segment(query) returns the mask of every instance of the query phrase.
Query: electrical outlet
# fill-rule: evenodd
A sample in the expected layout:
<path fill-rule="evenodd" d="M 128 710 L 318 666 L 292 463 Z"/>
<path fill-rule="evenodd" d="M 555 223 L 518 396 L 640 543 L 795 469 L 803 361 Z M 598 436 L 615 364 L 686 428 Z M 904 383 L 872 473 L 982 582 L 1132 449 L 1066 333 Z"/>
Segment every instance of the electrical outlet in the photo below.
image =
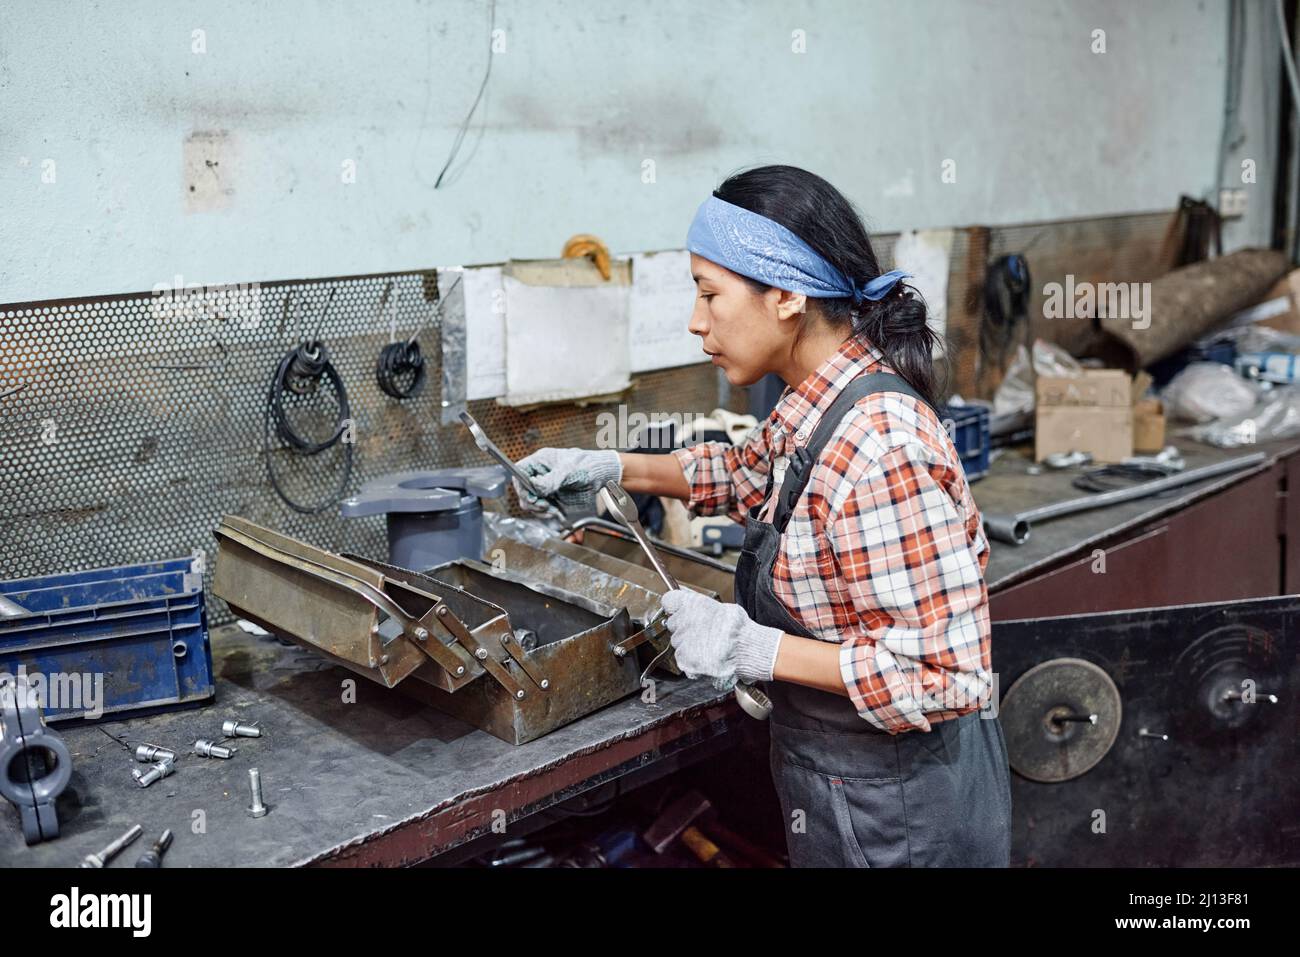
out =
<path fill-rule="evenodd" d="M 1247 207 L 1247 192 L 1244 188 L 1226 189 L 1220 190 L 1218 211 L 1221 217 L 1225 219 L 1241 217 L 1245 215 Z"/>

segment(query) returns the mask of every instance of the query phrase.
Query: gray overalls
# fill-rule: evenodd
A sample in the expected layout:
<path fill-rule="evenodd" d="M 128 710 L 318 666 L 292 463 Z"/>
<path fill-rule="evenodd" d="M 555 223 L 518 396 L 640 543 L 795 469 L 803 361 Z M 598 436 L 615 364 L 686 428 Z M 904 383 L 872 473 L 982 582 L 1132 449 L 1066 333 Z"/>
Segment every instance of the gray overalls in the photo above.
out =
<path fill-rule="evenodd" d="M 907 866 L 1004 867 L 1009 865 L 1011 801 L 1007 752 L 999 721 L 979 710 L 933 724 L 930 732 L 911 731 L 892 734 L 880 730 L 859 715 L 848 698 L 780 680 L 766 684 L 772 702 L 770 763 L 784 818 L 791 866 L 798 867 L 874 867 Z M 816 638 L 790 615 L 773 593 L 773 567 L 781 537 L 819 455 L 841 419 L 859 398 L 875 392 L 898 391 L 924 401 L 900 376 L 881 372 L 860 375 L 848 384 L 823 417 L 805 449 L 797 449 L 791 457 L 771 523 L 758 520 L 762 505 L 750 509 L 743 552 L 736 567 L 735 599 L 756 622 L 804 637 Z M 772 494 L 773 477 L 769 472 L 767 496 Z"/>

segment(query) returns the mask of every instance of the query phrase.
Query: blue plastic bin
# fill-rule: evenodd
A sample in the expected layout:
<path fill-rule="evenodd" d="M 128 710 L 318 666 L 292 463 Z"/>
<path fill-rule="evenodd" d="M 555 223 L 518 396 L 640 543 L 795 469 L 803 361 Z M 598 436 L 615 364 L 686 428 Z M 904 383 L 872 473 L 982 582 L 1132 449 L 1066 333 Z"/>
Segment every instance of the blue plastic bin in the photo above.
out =
<path fill-rule="evenodd" d="M 45 718 L 50 722 L 164 710 L 209 700 L 215 692 L 201 573 L 194 558 L 186 558 L 0 582 L 0 595 L 24 609 L 24 614 L 0 617 L 0 673 L 41 675 L 46 685 Z"/>
<path fill-rule="evenodd" d="M 980 405 L 965 405 L 961 406 L 943 406 L 939 408 L 940 419 L 952 439 L 960 457 L 969 483 L 981 478 L 987 473 L 989 466 L 990 429 L 988 408 Z"/>

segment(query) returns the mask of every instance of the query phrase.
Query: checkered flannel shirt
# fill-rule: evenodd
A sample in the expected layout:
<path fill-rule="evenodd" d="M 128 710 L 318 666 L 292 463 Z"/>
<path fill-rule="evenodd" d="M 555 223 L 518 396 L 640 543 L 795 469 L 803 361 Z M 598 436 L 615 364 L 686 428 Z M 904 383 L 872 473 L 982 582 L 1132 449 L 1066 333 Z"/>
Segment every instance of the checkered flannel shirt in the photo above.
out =
<path fill-rule="evenodd" d="M 864 397 L 844 416 L 814 465 L 805 491 L 792 512 L 773 567 L 775 597 L 813 636 L 840 644 L 840 672 L 854 706 L 864 719 L 889 733 L 930 729 L 932 724 L 982 707 L 993 693 L 988 595 L 983 573 L 990 554 L 978 511 L 950 436 L 929 406 L 901 393 L 879 393 Z M 771 415 L 739 445 L 712 442 L 674 450 L 691 489 L 687 508 L 696 515 L 726 514 L 744 523 L 748 508 L 763 502 L 769 470 L 775 467 L 774 490 L 759 518 L 770 522 L 789 454 L 807 444 L 823 414 L 852 377 L 871 371 L 893 371 L 876 348 L 853 336 L 797 388 L 786 388 Z"/>

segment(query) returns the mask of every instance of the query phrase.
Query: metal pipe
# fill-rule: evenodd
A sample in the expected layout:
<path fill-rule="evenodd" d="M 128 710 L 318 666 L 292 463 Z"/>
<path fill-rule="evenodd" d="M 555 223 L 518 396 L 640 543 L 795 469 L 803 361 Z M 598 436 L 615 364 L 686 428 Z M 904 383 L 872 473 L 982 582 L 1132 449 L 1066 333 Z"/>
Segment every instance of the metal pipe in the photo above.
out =
<path fill-rule="evenodd" d="M 1203 467 L 1189 470 L 1129 488 L 1054 503 L 1011 515 L 985 515 L 984 527 L 988 535 L 997 540 L 1020 546 L 1028 541 L 1032 523 L 1051 519 L 1145 497 L 1169 489 L 1261 464 L 1267 459 L 1265 453 L 1260 452 Z"/>

